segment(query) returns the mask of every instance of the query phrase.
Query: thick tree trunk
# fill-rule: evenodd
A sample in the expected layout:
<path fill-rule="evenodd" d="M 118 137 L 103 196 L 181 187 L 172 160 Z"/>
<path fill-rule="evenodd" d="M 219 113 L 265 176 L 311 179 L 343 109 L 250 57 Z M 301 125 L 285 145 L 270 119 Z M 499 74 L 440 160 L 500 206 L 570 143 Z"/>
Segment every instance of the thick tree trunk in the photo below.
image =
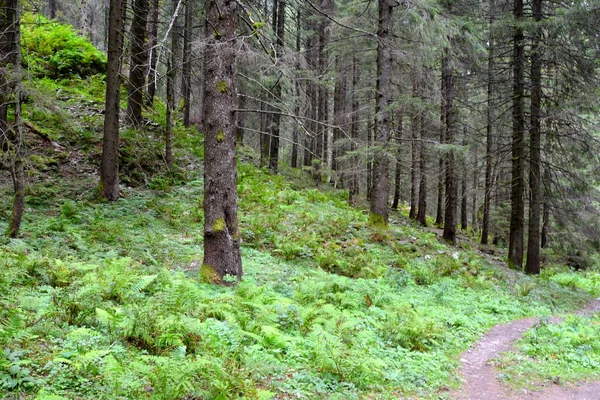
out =
<path fill-rule="evenodd" d="M 273 26 L 276 36 L 276 48 L 277 58 L 282 57 L 284 49 L 285 19 L 286 9 L 286 0 L 273 0 L 274 13 L 273 16 Z M 272 117 L 272 124 L 270 132 L 269 168 L 275 173 L 277 173 L 279 165 L 279 150 L 280 138 L 281 116 L 279 113 L 275 113 Z M 281 73 L 273 89 L 274 101 L 277 102 L 281 102 L 282 88 L 282 82 L 283 76 Z"/>
<path fill-rule="evenodd" d="M 148 0 L 133 0 L 133 18 L 131 27 L 130 62 L 130 70 L 128 86 L 128 97 L 127 116 L 128 122 L 136 127 L 140 127 L 142 123 L 142 115 L 143 95 L 145 80 L 145 74 L 147 58 L 146 45 L 146 31 L 148 7 Z"/>
<path fill-rule="evenodd" d="M 100 195 L 108 201 L 116 201 L 119 197 L 119 139 L 120 89 L 121 81 L 120 74 L 124 32 L 124 14 L 125 0 L 110 0 L 109 22 L 108 54 L 106 84 L 106 95 L 105 112 L 100 183 Z"/>
<path fill-rule="evenodd" d="M 389 106 L 391 102 L 391 77 L 393 73 L 393 60 L 391 42 L 393 35 L 393 9 L 396 3 L 392 0 L 379 0 L 378 46 L 377 57 L 376 115 L 376 144 L 378 148 L 378 153 L 374 160 L 372 192 L 370 206 L 370 216 L 369 221 L 371 225 L 387 227 L 388 223 L 388 201 L 390 189 L 389 174 L 390 158 L 386 150 L 391 134 L 391 128 Z"/>
<path fill-rule="evenodd" d="M 205 218 L 204 235 L 204 257 L 201 274 L 205 280 L 215 283 L 225 283 L 224 276 L 232 276 L 239 281 L 242 277 L 242 263 L 240 251 L 240 236 L 237 209 L 237 181 L 235 119 L 234 110 L 236 106 L 236 46 L 237 4 L 235 0 L 214 0 L 205 2 L 205 13 L 208 26 L 207 31 L 205 57 L 205 144 L 204 201 Z"/>
<path fill-rule="evenodd" d="M 494 113 L 493 106 L 494 108 L 493 99 L 495 66 L 494 53 L 495 48 L 494 43 L 494 38 L 495 0 L 490 0 L 490 18 L 488 48 L 488 68 L 487 91 L 487 103 L 486 140 L 485 173 L 484 202 L 483 206 L 481 244 L 487 245 L 489 240 L 489 231 L 491 206 L 492 184 L 493 145 L 494 147 L 493 132 Z"/>
<path fill-rule="evenodd" d="M 533 12 L 533 17 L 536 23 L 534 30 L 533 41 L 531 49 L 531 102 L 530 116 L 531 120 L 530 131 L 530 167 L 529 172 L 530 206 L 526 268 L 525 269 L 526 273 L 537 275 L 540 273 L 540 222 L 541 200 L 541 108 L 542 89 L 541 87 L 542 73 L 542 57 L 540 53 L 540 44 L 542 31 L 540 25 L 542 18 L 542 0 L 533 0 L 532 4 Z"/>
<path fill-rule="evenodd" d="M 156 90 L 156 86 L 158 55 L 157 49 L 158 41 L 158 30 L 159 8 L 159 0 L 150 0 L 150 7 L 147 30 L 148 34 L 147 53 L 147 61 L 148 65 L 147 76 L 147 101 L 149 106 L 153 106 Z"/>
<path fill-rule="evenodd" d="M 12 210 L 7 233 L 9 237 L 16 238 L 19 234 L 24 209 L 25 183 L 24 158 L 25 158 L 22 115 L 21 111 L 21 58 L 20 35 L 20 0 L 7 0 L 4 5 L 4 9 L 0 11 L 0 68 L 12 68 L 12 82 L 5 78 L 7 85 L 0 90 L 7 92 L 3 101 L 9 100 L 8 91 L 12 91 L 14 95 L 14 123 L 10 128 L 7 119 L 7 115 L 2 115 L 2 121 L 0 121 L 0 129 L 4 129 L 2 138 L 8 136 L 12 155 L 11 169 L 14 191 Z"/>
<path fill-rule="evenodd" d="M 446 162 L 445 191 L 446 197 L 444 217 L 444 224 L 443 237 L 448 243 L 456 244 L 456 222 L 457 200 L 457 178 L 455 172 L 455 158 L 453 150 L 449 150 L 446 156 Z M 455 94 L 454 81 L 452 65 L 451 50 L 446 48 L 443 63 L 443 79 L 445 82 L 445 89 L 443 94 L 445 106 L 444 118 L 445 120 L 445 143 L 450 145 L 454 144 L 455 129 L 454 124 L 454 107 L 453 102 Z"/>
<path fill-rule="evenodd" d="M 193 0 L 186 0 L 186 5 L 184 21 L 183 46 L 182 75 L 182 87 L 181 91 L 184 104 L 183 105 L 183 125 L 188 128 L 190 124 L 191 94 L 191 76 L 192 54 L 191 49 L 193 13 Z M 238 114 L 242 115 L 245 113 L 240 113 Z"/>
<path fill-rule="evenodd" d="M 513 116 L 512 153 L 511 209 L 508 256 L 508 261 L 511 266 L 517 269 L 521 269 L 523 261 L 524 245 L 524 217 L 525 207 L 524 200 L 525 140 L 524 83 L 525 56 L 524 51 L 524 36 L 522 24 L 524 5 L 522 0 L 514 0 L 514 13 L 515 23 L 513 39 L 514 43 L 513 64 L 513 103 L 512 112 Z"/>

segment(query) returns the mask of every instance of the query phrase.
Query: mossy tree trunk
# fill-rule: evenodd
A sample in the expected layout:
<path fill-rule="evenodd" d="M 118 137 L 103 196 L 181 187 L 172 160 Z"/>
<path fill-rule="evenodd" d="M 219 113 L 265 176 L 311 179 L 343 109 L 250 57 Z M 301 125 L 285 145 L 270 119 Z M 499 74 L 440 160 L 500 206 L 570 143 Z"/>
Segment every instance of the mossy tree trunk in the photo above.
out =
<path fill-rule="evenodd" d="M 10 167 L 14 190 L 13 205 L 7 233 L 10 238 L 17 238 L 20 229 L 24 207 L 25 185 L 23 126 L 21 112 L 21 61 L 20 38 L 20 7 L 19 0 L 7 0 L 0 3 L 0 73 L 5 76 L 0 89 L 4 95 L 0 97 L 2 104 L 0 119 L 0 137 L 9 139 L 6 146 L 10 153 Z M 8 123 L 8 104 L 13 96 L 14 112 L 14 122 Z"/>
<path fill-rule="evenodd" d="M 124 14 L 125 0 L 110 0 L 109 17 L 109 27 L 107 71 L 106 84 L 106 95 L 104 129 L 100 178 L 100 196 L 109 201 L 116 201 L 119 197 L 119 165 L 118 161 L 119 151 L 119 142 L 120 90 L 121 80 L 120 73 L 123 44 Z"/>
<path fill-rule="evenodd" d="M 183 105 L 183 125 L 188 128 L 190 124 L 191 92 L 191 67 L 192 63 L 191 42 L 193 15 L 193 0 L 187 0 L 185 11 L 183 37 L 183 50 L 182 73 L 182 96 L 184 104 Z"/>
<path fill-rule="evenodd" d="M 242 263 L 240 251 L 240 235 L 238 223 L 235 117 L 236 99 L 236 50 L 237 4 L 235 0 L 214 0 L 205 2 L 205 12 L 207 24 L 205 60 L 205 137 L 204 206 L 205 213 L 204 240 L 204 257 L 201 274 L 205 280 L 215 283 L 225 283 L 224 276 L 232 276 L 239 281 L 242 277 Z"/>

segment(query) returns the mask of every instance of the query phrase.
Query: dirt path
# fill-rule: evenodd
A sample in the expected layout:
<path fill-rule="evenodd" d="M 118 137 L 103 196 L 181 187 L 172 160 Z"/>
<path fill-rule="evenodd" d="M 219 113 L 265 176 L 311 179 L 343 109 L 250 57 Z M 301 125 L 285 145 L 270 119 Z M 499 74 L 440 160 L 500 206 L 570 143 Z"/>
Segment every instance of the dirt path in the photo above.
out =
<path fill-rule="evenodd" d="M 510 350 L 515 340 L 519 338 L 538 321 L 538 318 L 527 318 L 496 326 L 492 329 L 471 349 L 462 355 L 460 372 L 464 382 L 462 389 L 453 394 L 452 398 L 466 400 L 495 400 L 499 399 L 548 400 L 600 400 L 600 382 L 593 382 L 569 388 L 552 384 L 541 391 L 532 392 L 528 391 L 513 392 L 499 382 L 496 378 L 497 373 L 489 361 L 502 353 Z M 577 313 L 584 315 L 600 311 L 600 301 L 595 301 Z"/>

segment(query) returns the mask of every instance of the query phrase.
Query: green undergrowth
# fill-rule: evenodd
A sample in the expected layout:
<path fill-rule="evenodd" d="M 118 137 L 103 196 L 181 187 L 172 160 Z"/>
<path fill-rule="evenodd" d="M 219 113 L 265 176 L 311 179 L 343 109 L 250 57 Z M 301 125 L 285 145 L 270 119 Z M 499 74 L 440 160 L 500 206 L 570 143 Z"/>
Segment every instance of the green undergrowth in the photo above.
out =
<path fill-rule="evenodd" d="M 41 399 L 76 398 L 146 398 L 265 399 L 286 397 L 312 399 L 393 398 L 400 396 L 434 397 L 445 387 L 457 385 L 458 356 L 492 325 L 527 315 L 546 315 L 574 307 L 586 298 L 576 288 L 564 287 L 548 279 L 535 280 L 491 264 L 476 252 L 447 247 L 409 221 L 399 219 L 386 231 L 370 230 L 366 212 L 347 206 L 343 192 L 315 190 L 269 174 L 248 164 L 240 165 L 240 213 L 245 274 L 243 282 L 234 289 L 200 284 L 197 275 L 202 258 L 202 180 L 152 189 L 123 188 L 124 198 L 113 204 L 96 203 L 94 196 L 95 179 L 48 181 L 30 186 L 22 238 L 3 242 L 0 253 L 0 392 Z M 4 188 L 0 210 L 9 210 L 9 189 Z"/>
<path fill-rule="evenodd" d="M 491 262 L 470 245 L 457 248 L 440 243 L 434 234 L 395 214 L 388 230 L 368 227 L 368 212 L 347 205 L 347 193 L 323 186 L 317 189 L 303 171 L 285 171 L 285 176 L 274 176 L 253 166 L 251 153 L 242 148 L 239 169 L 240 216 L 245 279 L 236 287 L 216 287 L 199 282 L 203 248 L 203 182 L 201 178 L 202 135 L 175 124 L 175 158 L 181 167 L 166 171 L 161 165 L 163 105 L 144 111 L 148 122 L 144 130 L 122 129 L 122 199 L 115 203 L 99 203 L 96 196 L 101 133 L 102 75 L 81 80 L 32 79 L 24 115 L 27 123 L 56 144 L 29 135 L 28 185 L 21 239 L 0 241 L 0 397 L 42 399 L 277 399 L 393 399 L 404 396 L 434 398 L 459 384 L 456 374 L 459 356 L 491 326 L 527 315 L 547 315 L 575 308 L 590 298 L 576 285 L 566 285 L 553 275 L 534 279 Z M 11 192 L 9 184 L 0 187 L 0 231 L 4 233 L 10 210 Z"/>

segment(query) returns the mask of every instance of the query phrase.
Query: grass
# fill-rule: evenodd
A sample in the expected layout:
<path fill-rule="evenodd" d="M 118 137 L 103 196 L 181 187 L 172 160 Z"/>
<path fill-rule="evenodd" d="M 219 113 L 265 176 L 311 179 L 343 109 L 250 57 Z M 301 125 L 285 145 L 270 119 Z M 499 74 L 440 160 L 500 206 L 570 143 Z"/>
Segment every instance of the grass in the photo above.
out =
<path fill-rule="evenodd" d="M 459 385 L 456 375 L 459 355 L 493 325 L 528 315 L 548 315 L 576 308 L 590 298 L 578 285 L 566 285 L 554 275 L 535 280 L 489 261 L 472 246 L 453 248 L 439 242 L 435 236 L 396 214 L 389 230 L 369 228 L 367 211 L 348 206 L 346 192 L 314 188 L 301 171 L 286 171 L 284 176 L 273 176 L 245 161 L 239 164 L 240 224 L 243 239 L 244 281 L 233 289 L 199 283 L 198 270 L 202 260 L 203 183 L 196 170 L 152 171 L 122 187 L 124 198 L 113 204 L 97 203 L 94 146 L 82 146 L 79 135 L 99 140 L 93 124 L 58 131 L 62 119 L 54 117 L 50 108 L 43 113 L 28 112 L 27 118 L 51 121 L 48 135 L 79 155 L 75 166 L 39 172 L 28 187 L 22 239 L 0 241 L 0 398 L 71 399 L 175 399 L 182 398 L 225 399 L 317 398 L 324 399 L 390 399 L 402 396 L 434 398 L 446 388 Z M 178 128 L 179 159 L 194 167 L 200 164 L 202 135 Z M 43 97 L 71 90 L 68 102 L 95 99 L 95 94 L 86 95 L 83 82 L 77 81 L 40 85 Z M 125 143 L 150 156 L 154 151 L 154 136 L 126 132 Z M 8 184 L 0 190 L 0 231 L 5 231 L 11 197 Z M 33 155 L 50 157 L 34 147 Z M 76 114 L 78 109 L 66 107 L 67 112 Z M 244 149 L 242 159 L 252 161 Z"/>

